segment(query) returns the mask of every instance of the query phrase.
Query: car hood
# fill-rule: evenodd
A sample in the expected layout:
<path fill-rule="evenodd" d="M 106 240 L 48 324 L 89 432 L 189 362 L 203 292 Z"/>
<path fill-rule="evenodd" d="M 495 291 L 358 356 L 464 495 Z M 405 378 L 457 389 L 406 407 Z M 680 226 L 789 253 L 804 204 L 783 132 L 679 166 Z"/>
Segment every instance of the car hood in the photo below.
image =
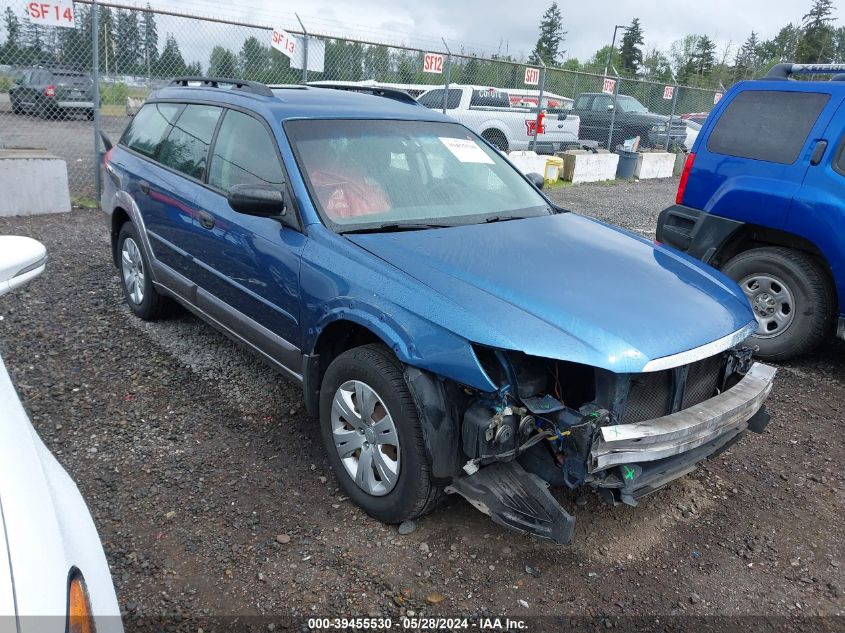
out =
<path fill-rule="evenodd" d="M 692 259 L 627 232 L 572 213 L 534 218 L 420 231 L 347 235 L 351 241 L 431 288 L 443 298 L 443 325 L 475 343 L 502 346 L 538 356 L 568 360 L 621 372 L 641 372 L 646 363 L 705 345 L 743 329 L 754 319 L 742 291 L 724 275 Z M 468 315 L 449 323 L 448 313 L 456 307 L 453 314 Z"/>
<path fill-rule="evenodd" d="M 82 571 L 96 620 L 96 630 L 105 633 L 122 633 L 118 606 L 107 563 L 94 523 L 76 486 L 43 443 L 32 426 L 19 400 L 3 363 L 0 358 L 0 509 L 2 513 L 0 568 L 0 618 L 11 615 L 19 616 L 17 632 L 25 633 L 31 631 L 64 633 L 69 575 L 72 568 Z"/>

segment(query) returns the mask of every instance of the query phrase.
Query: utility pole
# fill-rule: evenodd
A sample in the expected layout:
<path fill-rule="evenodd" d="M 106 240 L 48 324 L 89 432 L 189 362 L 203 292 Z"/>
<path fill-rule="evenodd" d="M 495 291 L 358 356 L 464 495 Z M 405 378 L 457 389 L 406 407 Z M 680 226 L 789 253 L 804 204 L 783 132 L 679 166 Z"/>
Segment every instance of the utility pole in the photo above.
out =
<path fill-rule="evenodd" d="M 610 51 L 608 52 L 606 64 L 604 71 L 604 77 L 607 77 L 609 68 L 611 64 L 612 54 L 615 48 L 615 43 L 618 29 L 621 29 L 627 31 L 628 27 L 624 25 L 615 25 L 613 35 Z"/>

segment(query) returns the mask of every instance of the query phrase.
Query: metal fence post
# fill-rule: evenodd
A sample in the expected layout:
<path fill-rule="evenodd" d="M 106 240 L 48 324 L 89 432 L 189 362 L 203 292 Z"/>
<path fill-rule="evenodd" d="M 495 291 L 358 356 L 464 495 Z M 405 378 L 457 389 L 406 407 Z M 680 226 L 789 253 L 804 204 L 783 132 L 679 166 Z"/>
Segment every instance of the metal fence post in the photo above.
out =
<path fill-rule="evenodd" d="M 92 30 L 92 69 L 93 91 L 93 121 L 94 143 L 94 167 L 95 199 L 98 206 L 100 201 L 101 185 L 100 160 L 100 132 L 101 128 L 99 58 L 99 15 L 97 2 L 93 1 L 91 10 Z"/>
<path fill-rule="evenodd" d="M 546 66 L 541 58 L 540 61 L 541 66 L 540 75 L 539 92 L 538 99 L 536 124 L 535 127 L 534 134 L 531 140 L 530 148 L 532 151 L 536 151 L 536 145 L 537 137 L 540 132 L 540 114 L 543 109 L 543 96 L 545 87 L 546 75 Z"/>
<path fill-rule="evenodd" d="M 451 73 L 451 59 L 452 61 L 451 53 L 448 52 L 446 62 L 445 85 L 443 101 L 443 106 L 442 111 L 445 116 L 447 109 L 448 99 L 450 87 Z"/>
<path fill-rule="evenodd" d="M 617 108 L 617 99 L 620 82 L 620 78 L 617 71 L 614 87 L 611 116 L 609 127 L 607 149 L 612 152 L 613 151 L 612 142 L 612 137 L 615 124 L 615 120 Z"/>
<path fill-rule="evenodd" d="M 667 125 L 666 140 L 666 148 L 667 152 L 670 148 L 671 134 L 671 128 L 673 121 L 675 113 L 677 100 L 678 99 L 679 87 L 676 80 L 674 85 L 673 96 L 671 107 L 671 111 L 669 120 Z"/>
<path fill-rule="evenodd" d="M 308 33 L 302 21 L 296 12 L 295 15 L 303 31 L 303 58 L 302 79 L 302 83 L 307 83 L 308 77 Z"/>

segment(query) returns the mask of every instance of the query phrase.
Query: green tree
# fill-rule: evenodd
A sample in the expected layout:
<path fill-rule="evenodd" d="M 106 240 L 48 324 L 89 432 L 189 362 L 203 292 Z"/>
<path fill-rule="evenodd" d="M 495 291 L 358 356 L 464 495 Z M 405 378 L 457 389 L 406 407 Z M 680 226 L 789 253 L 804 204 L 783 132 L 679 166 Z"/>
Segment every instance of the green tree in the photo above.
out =
<path fill-rule="evenodd" d="M 238 73 L 237 68 L 237 58 L 233 52 L 222 46 L 218 45 L 213 48 L 210 56 L 208 72 L 210 76 L 217 77 L 228 77 L 226 78 L 236 77 Z"/>
<path fill-rule="evenodd" d="M 796 51 L 795 61 L 799 63 L 827 63 L 832 61 L 834 30 L 832 23 L 836 19 L 831 16 L 833 9 L 833 0 L 814 0 L 811 8 L 802 18 L 801 34 Z"/>
<path fill-rule="evenodd" d="M 11 8 L 7 6 L 3 15 L 3 21 L 6 33 L 6 40 L 0 48 L 0 62 L 11 64 L 18 63 L 16 58 L 18 57 L 21 44 L 21 29 L 20 20 Z"/>
<path fill-rule="evenodd" d="M 715 55 L 716 47 L 714 42 L 706 34 L 698 38 L 694 56 L 695 69 L 696 73 L 699 77 L 706 77 L 710 75 L 715 64 Z"/>
<path fill-rule="evenodd" d="M 555 1 L 544 13 L 539 26 L 540 34 L 534 49 L 529 59 L 529 63 L 537 64 L 541 61 L 549 65 L 557 65 L 564 52 L 561 48 L 567 34 L 563 29 L 563 22 L 562 13 Z"/>
<path fill-rule="evenodd" d="M 638 18 L 634 18 L 631 24 L 625 32 L 623 36 L 620 51 L 621 69 L 630 73 L 633 77 L 637 75 L 643 63 L 643 53 L 641 47 L 644 42 L 643 32 Z"/>
<path fill-rule="evenodd" d="M 60 50 L 58 61 L 65 66 L 82 70 L 90 70 L 92 63 L 91 55 L 92 49 L 90 15 L 90 7 L 79 3 L 74 4 L 76 28 L 59 28 Z"/>
<path fill-rule="evenodd" d="M 790 61 L 796 60 L 796 51 L 798 42 L 801 36 L 801 28 L 791 23 L 780 29 L 777 35 L 773 38 L 764 42 L 760 46 L 759 53 L 761 61 L 761 67 L 768 67 L 775 63 Z"/>
<path fill-rule="evenodd" d="M 260 81 L 265 81 L 270 68 L 270 57 L 269 53 L 270 47 L 263 44 L 253 35 L 246 39 L 238 56 L 238 61 L 242 78 Z"/>
<path fill-rule="evenodd" d="M 155 72 L 158 77 L 170 77 L 183 76 L 188 74 L 188 70 L 176 39 L 172 34 L 167 34 L 164 47 L 155 67 Z"/>
<path fill-rule="evenodd" d="M 150 9 L 150 5 L 147 3 L 147 9 L 143 12 L 141 24 L 142 36 L 143 59 L 146 71 L 149 74 L 152 68 L 157 64 L 158 58 L 158 35 L 155 15 Z"/>
<path fill-rule="evenodd" d="M 736 56 L 733 71 L 733 79 L 736 81 L 753 78 L 757 72 L 760 66 L 760 44 L 756 32 L 752 31 L 749 37 L 740 48 Z"/>
<path fill-rule="evenodd" d="M 479 84 L 479 77 L 480 67 L 478 59 L 472 56 L 463 66 L 463 77 L 462 82 L 466 84 Z"/>
<path fill-rule="evenodd" d="M 138 63 L 142 56 L 143 44 L 136 11 L 129 10 L 118 10 L 116 21 L 116 35 L 117 43 L 115 57 L 115 69 L 117 73 L 134 74 L 138 69 Z"/>
<path fill-rule="evenodd" d="M 648 79 L 663 82 L 668 82 L 672 80 L 671 63 L 666 54 L 654 47 L 644 56 L 643 62 L 641 68 L 642 75 Z"/>
<path fill-rule="evenodd" d="M 99 20 L 99 58 L 100 70 L 107 75 L 115 72 L 115 47 L 116 43 L 115 32 L 115 21 L 113 12 L 108 6 L 100 6 L 98 10 Z"/>
<path fill-rule="evenodd" d="M 368 47 L 364 53 L 364 79 L 378 80 L 386 80 L 390 71 L 390 56 L 388 47 L 377 45 L 373 45 Z"/>
<path fill-rule="evenodd" d="M 365 52 L 362 44 L 337 40 L 331 40 L 326 43 L 325 58 L 325 71 L 322 78 L 346 81 L 358 81 L 362 79 L 364 71 L 365 61 L 364 63 Z"/>

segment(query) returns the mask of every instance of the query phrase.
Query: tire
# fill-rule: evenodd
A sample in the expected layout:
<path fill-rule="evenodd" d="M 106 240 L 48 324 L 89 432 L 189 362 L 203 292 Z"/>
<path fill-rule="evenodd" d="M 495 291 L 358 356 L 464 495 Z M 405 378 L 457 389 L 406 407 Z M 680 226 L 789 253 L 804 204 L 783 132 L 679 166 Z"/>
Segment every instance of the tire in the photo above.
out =
<path fill-rule="evenodd" d="M 18 103 L 11 99 L 10 98 L 11 104 L 11 110 L 14 115 L 21 115 L 23 114 L 23 110 Z"/>
<path fill-rule="evenodd" d="M 371 516 L 385 523 L 397 523 L 421 516 L 434 507 L 443 497 L 443 489 L 433 485 L 430 478 L 430 469 L 417 410 L 404 378 L 402 365 L 387 348 L 378 343 L 351 349 L 338 356 L 329 366 L 322 381 L 320 396 L 320 418 L 321 434 L 335 475 L 344 493 Z M 369 424 L 359 416 L 359 399 L 363 402 L 374 402 L 373 412 L 369 417 Z M 378 475 L 363 451 L 379 452 L 381 457 L 374 456 L 383 466 L 380 471 L 389 476 Z M 335 403 L 336 396 L 346 403 L 346 416 Z M 349 472 L 364 473 L 360 486 Z M 335 443 L 340 436 L 345 438 L 345 449 L 339 449 Z M 361 398 L 367 394 L 359 385 L 369 388 L 374 400 Z M 347 451 L 346 461 L 341 460 L 341 450 Z M 380 445 L 378 433 L 387 438 Z M 391 423 L 395 434 L 389 433 Z"/>
<path fill-rule="evenodd" d="M 494 129 L 486 130 L 481 134 L 481 137 L 500 151 L 507 152 L 509 145 L 506 136 L 501 131 Z"/>
<path fill-rule="evenodd" d="M 153 286 L 150 271 L 150 266 L 135 228 L 131 222 L 125 222 L 120 229 L 117 246 L 118 250 L 118 269 L 125 300 L 134 314 L 144 320 L 156 320 L 165 314 L 167 306 L 167 300 L 158 293 Z"/>
<path fill-rule="evenodd" d="M 758 329 L 747 341 L 759 347 L 756 356 L 764 360 L 785 361 L 812 351 L 831 333 L 833 318 L 832 287 L 828 276 L 815 259 L 805 253 L 782 247 L 764 247 L 750 250 L 737 255 L 723 266 L 723 272 L 739 283 L 751 303 L 758 322 Z"/>
<path fill-rule="evenodd" d="M 92 109 L 86 111 L 86 116 L 87 120 L 92 121 L 94 120 L 94 110 Z"/>

